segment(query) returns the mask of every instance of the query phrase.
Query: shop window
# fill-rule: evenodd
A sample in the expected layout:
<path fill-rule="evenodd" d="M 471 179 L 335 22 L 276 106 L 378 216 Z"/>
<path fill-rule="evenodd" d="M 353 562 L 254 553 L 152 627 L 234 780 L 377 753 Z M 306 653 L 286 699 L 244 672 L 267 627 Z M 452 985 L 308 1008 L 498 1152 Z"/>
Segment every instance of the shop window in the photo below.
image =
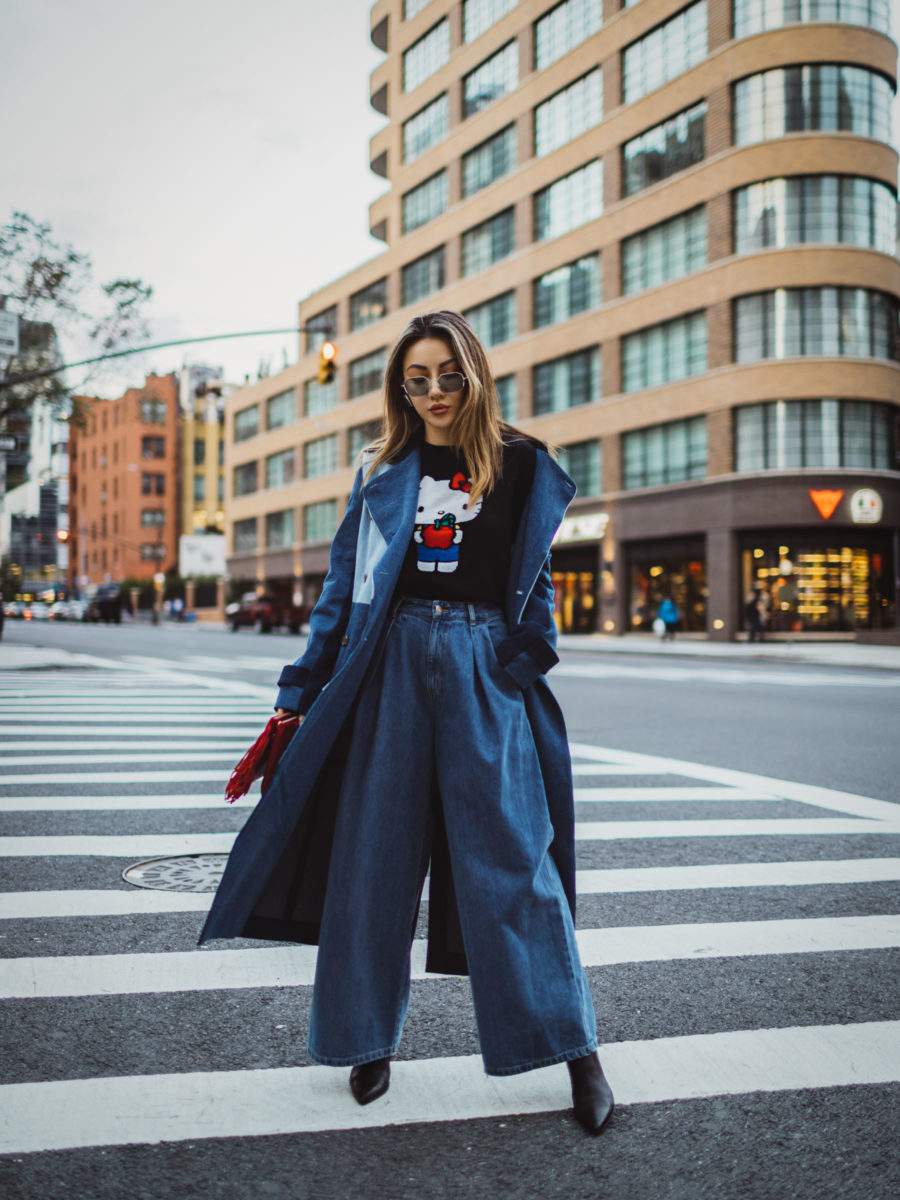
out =
<path fill-rule="evenodd" d="M 706 632 L 707 573 L 705 539 L 700 537 L 631 543 L 625 547 L 629 585 L 629 628 L 634 632 L 650 632 L 663 601 L 668 598 L 673 601 L 678 611 L 677 631 Z"/>

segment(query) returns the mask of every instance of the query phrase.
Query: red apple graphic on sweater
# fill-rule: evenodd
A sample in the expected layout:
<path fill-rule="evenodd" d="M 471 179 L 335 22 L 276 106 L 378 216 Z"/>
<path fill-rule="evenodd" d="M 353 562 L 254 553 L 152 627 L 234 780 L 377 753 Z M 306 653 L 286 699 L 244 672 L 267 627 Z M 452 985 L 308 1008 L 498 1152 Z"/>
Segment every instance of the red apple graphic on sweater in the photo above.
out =
<path fill-rule="evenodd" d="M 422 532 L 424 542 L 426 546 L 447 549 L 453 542 L 454 532 L 452 518 L 442 518 L 440 523 L 427 526 Z"/>
<path fill-rule="evenodd" d="M 414 533 L 414 540 L 418 547 L 417 564 L 419 570 L 445 573 L 457 570 L 460 546 L 463 536 L 462 524 L 477 516 L 483 503 L 480 498 L 472 505 L 469 500 L 471 484 L 462 472 L 457 472 L 452 479 L 436 479 L 425 474 L 420 481 L 418 508 Z"/>

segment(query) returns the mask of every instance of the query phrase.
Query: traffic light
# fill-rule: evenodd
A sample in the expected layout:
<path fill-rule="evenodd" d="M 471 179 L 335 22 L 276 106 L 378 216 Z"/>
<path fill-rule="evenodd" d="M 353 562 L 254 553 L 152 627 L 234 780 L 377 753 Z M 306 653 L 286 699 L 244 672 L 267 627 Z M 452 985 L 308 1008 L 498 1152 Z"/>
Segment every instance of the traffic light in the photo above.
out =
<path fill-rule="evenodd" d="M 58 540 L 62 543 L 68 542 L 69 537 L 69 533 L 68 529 L 58 529 L 56 535 Z"/>
<path fill-rule="evenodd" d="M 335 371 L 337 350 L 336 346 L 330 341 L 325 341 L 320 348 L 319 357 L 318 380 L 321 384 L 325 384 L 329 383 L 333 380 Z"/>

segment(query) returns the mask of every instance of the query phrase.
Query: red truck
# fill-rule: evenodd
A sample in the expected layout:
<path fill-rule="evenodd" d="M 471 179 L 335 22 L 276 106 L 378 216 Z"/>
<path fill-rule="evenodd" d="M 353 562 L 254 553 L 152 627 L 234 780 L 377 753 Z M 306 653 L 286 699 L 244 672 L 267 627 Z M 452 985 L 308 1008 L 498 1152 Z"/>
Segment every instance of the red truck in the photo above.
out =
<path fill-rule="evenodd" d="M 309 620 L 310 608 L 279 600 L 270 594 L 258 595 L 254 592 L 248 592 L 241 597 L 240 601 L 226 606 L 226 619 L 232 632 L 236 632 L 242 627 L 256 627 L 262 633 L 269 633 L 275 628 L 287 627 L 293 635 L 299 633 L 302 625 Z"/>

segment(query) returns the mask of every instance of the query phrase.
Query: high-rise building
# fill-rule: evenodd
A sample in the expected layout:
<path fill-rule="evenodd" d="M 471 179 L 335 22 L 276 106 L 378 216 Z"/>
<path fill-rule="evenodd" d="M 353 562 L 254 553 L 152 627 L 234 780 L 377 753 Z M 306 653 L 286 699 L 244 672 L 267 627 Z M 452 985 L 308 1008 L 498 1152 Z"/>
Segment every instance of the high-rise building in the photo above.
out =
<path fill-rule="evenodd" d="M 382 0 L 371 9 L 371 37 L 385 57 L 370 79 L 371 103 L 388 121 L 370 144 L 371 168 L 391 185 L 370 208 L 370 229 L 387 244 L 383 253 L 302 302 L 301 325 L 326 328 L 340 350 L 334 382 L 317 382 L 319 333 L 304 334 L 298 365 L 231 396 L 227 416 L 226 482 L 230 574 L 236 579 L 291 587 L 314 599 L 326 571 L 329 543 L 347 500 L 357 453 L 377 428 L 385 353 L 412 314 L 447 307 L 464 312 L 489 349 L 505 414 L 554 446 L 580 489 L 554 545 L 553 570 L 561 628 L 619 633 L 648 629 L 664 596 L 676 600 L 684 629 L 727 639 L 746 626 L 746 597 L 759 587 L 772 633 L 835 632 L 896 626 L 900 487 L 900 369 L 898 365 L 897 154 L 891 143 L 890 112 L 896 85 L 897 48 L 889 33 L 889 0 Z"/>

